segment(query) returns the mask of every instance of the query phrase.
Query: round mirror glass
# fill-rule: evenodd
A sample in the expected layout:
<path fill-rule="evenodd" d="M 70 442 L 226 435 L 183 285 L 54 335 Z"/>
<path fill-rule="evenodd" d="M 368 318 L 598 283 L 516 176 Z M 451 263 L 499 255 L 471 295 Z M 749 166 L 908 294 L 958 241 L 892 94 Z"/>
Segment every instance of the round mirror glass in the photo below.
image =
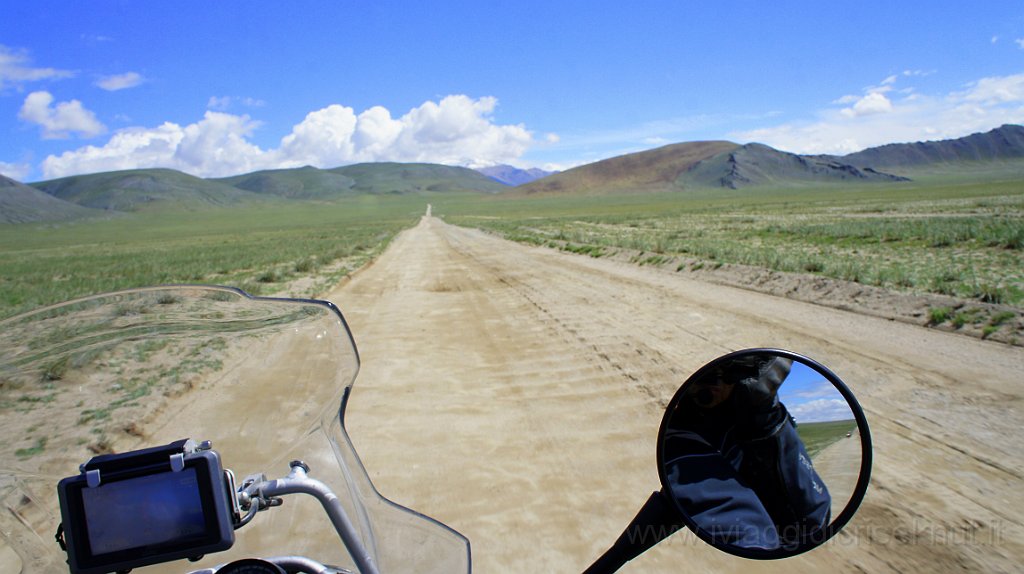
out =
<path fill-rule="evenodd" d="M 704 540 L 726 552 L 750 558 L 781 558 L 798 554 L 825 542 L 847 523 L 862 500 L 869 478 L 871 459 L 870 435 L 862 410 L 847 386 L 833 373 L 814 360 L 791 352 L 773 349 L 752 349 L 728 354 L 702 367 L 683 384 L 668 405 L 658 438 L 658 463 L 664 493 L 672 500 L 689 528 Z"/>

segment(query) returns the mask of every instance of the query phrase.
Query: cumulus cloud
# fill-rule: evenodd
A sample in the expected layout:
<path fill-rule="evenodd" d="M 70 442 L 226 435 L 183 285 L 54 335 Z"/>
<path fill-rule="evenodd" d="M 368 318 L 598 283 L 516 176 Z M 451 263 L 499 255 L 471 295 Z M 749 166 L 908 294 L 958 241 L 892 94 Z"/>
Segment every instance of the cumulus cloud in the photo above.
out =
<path fill-rule="evenodd" d="M 1024 122 L 1024 74 L 983 78 L 968 84 L 958 91 L 945 94 L 925 94 L 909 89 L 885 93 L 869 88 L 864 96 L 847 96 L 834 101 L 833 105 L 849 106 L 837 109 L 833 107 L 820 111 L 814 121 L 784 124 L 730 134 L 731 138 L 745 142 L 756 141 L 793 153 L 809 153 L 844 154 L 887 143 L 955 138 L 981 131 L 986 131 L 1003 124 Z M 931 72 L 905 71 L 900 77 L 907 78 L 927 75 Z"/>
<path fill-rule="evenodd" d="M 71 71 L 52 68 L 33 67 L 27 52 L 0 45 L 0 90 L 10 86 L 19 86 L 24 83 L 52 79 L 66 78 L 75 75 Z"/>
<path fill-rule="evenodd" d="M 182 128 L 176 124 L 168 122 L 154 128 L 130 128 L 118 131 L 104 146 L 87 146 L 55 156 L 48 156 L 42 163 L 42 170 L 45 178 L 53 178 L 84 173 L 129 169 L 141 167 L 172 167 L 174 154 L 183 137 Z"/>
<path fill-rule="evenodd" d="M 892 103 L 882 92 L 872 92 L 861 98 L 856 101 L 853 106 L 842 109 L 840 113 L 848 117 L 855 117 L 889 112 L 892 111 Z"/>
<path fill-rule="evenodd" d="M 356 156 L 353 137 L 358 119 L 352 108 L 334 104 L 322 109 L 309 113 L 301 123 L 293 127 L 292 132 L 282 140 L 282 144 L 277 152 L 283 162 L 290 159 L 307 158 L 309 165 L 322 166 L 333 164 L 337 165 L 352 159 Z"/>
<path fill-rule="evenodd" d="M 336 104 L 311 112 L 284 137 L 276 149 L 262 149 L 251 142 L 251 135 L 261 125 L 247 116 L 208 110 L 202 120 L 184 127 L 169 122 L 155 128 L 132 128 L 118 131 L 103 146 L 88 146 L 46 158 L 41 165 L 45 178 L 53 178 L 82 173 L 143 167 L 166 167 L 205 177 L 227 176 L 262 169 L 297 167 L 307 165 L 328 168 L 351 163 L 377 161 L 426 162 L 477 167 L 515 161 L 533 142 L 532 134 L 522 125 L 497 125 L 492 116 L 498 100 L 487 97 L 475 99 L 462 95 L 451 95 L 437 102 L 429 101 L 395 119 L 386 108 L 376 106 L 357 114 L 352 108 Z"/>
<path fill-rule="evenodd" d="M 263 152 L 246 139 L 259 124 L 247 117 L 208 111 L 200 121 L 183 127 L 175 123 L 167 122 L 155 128 L 131 128 L 120 130 L 103 146 L 88 146 L 46 158 L 42 163 L 43 177 L 52 178 L 82 173 L 150 167 L 166 167 L 191 173 L 215 176 L 254 170 L 265 167 L 260 161 Z"/>
<path fill-rule="evenodd" d="M 135 87 L 144 83 L 144 78 L 139 74 L 135 72 L 127 72 L 127 73 L 102 77 L 97 81 L 95 85 L 107 91 L 116 91 Z"/>
<path fill-rule="evenodd" d="M 98 121 L 94 113 L 84 108 L 80 101 L 76 100 L 58 103 L 53 107 L 54 98 L 48 91 L 39 91 L 31 93 L 27 96 L 19 113 L 19 118 L 27 122 L 40 125 L 43 139 L 65 139 L 76 133 L 83 137 L 93 137 L 106 131 L 105 126 Z"/>
<path fill-rule="evenodd" d="M 31 172 L 31 167 L 29 164 L 9 163 L 0 161 L 0 175 L 22 182 L 27 178 L 28 178 Z"/>

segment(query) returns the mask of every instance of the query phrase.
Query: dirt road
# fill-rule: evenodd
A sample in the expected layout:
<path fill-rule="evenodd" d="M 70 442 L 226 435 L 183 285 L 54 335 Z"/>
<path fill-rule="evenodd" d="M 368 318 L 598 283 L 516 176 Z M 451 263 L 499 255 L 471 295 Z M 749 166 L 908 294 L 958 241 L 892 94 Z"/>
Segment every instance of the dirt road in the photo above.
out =
<path fill-rule="evenodd" d="M 813 457 L 813 464 L 820 477 L 827 477 L 826 484 L 832 500 L 831 517 L 837 517 L 842 512 L 851 499 L 858 483 L 863 449 L 859 436 L 855 434 L 851 437 L 834 443 Z"/>
<path fill-rule="evenodd" d="M 418 226 L 400 235 L 376 263 L 328 295 L 347 316 L 364 360 L 348 412 L 348 428 L 370 474 L 383 495 L 444 521 L 471 539 L 476 573 L 580 571 L 612 542 L 659 481 L 654 461 L 657 430 L 665 403 L 687 374 L 721 353 L 746 347 L 776 346 L 807 354 L 830 366 L 860 397 L 872 427 L 876 468 L 864 506 L 848 529 L 824 547 L 785 562 L 753 563 L 705 547 L 688 533 L 680 533 L 630 564 L 625 572 L 665 572 L 713 569 L 720 572 L 903 571 L 1016 571 L 1024 557 L 1024 530 L 1019 513 L 1024 507 L 1024 442 L 1018 436 L 1024 422 L 1024 353 L 1021 349 L 746 291 L 691 281 L 681 275 L 520 245 L 425 217 Z"/>

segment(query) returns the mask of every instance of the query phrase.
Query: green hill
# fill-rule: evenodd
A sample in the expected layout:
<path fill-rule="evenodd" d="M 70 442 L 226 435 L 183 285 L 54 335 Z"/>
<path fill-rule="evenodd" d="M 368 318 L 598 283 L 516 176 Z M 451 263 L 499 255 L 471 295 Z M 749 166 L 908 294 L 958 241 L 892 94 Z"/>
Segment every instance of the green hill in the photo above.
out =
<path fill-rule="evenodd" d="M 439 192 L 462 191 L 481 193 L 498 193 L 510 188 L 470 169 L 437 164 L 380 162 L 357 164 L 332 169 L 327 171 L 353 179 L 352 191 L 376 194 L 402 194 L 424 192 Z"/>
<path fill-rule="evenodd" d="M 496 193 L 509 188 L 488 177 L 470 169 L 437 164 L 380 162 L 357 164 L 324 170 L 308 166 L 294 169 L 268 170 L 232 177 L 210 180 L 252 192 L 294 199 L 328 199 L 359 194 L 401 194 L 429 192 L 467 191 L 481 193 Z"/>
<path fill-rule="evenodd" d="M 131 212 L 165 208 L 194 210 L 215 206 L 226 206 L 261 200 L 261 196 L 219 182 L 203 179 L 170 169 L 141 169 L 74 176 L 36 183 L 31 186 L 52 196 L 83 206 L 99 209 Z"/>
<path fill-rule="evenodd" d="M 101 215 L 101 213 L 54 197 L 32 187 L 20 183 L 4 176 L 0 175 L 0 223 L 18 223 L 64 221 Z"/>
<path fill-rule="evenodd" d="M 229 185 L 244 190 L 260 194 L 271 195 L 294 199 L 330 199 L 353 194 L 352 189 L 356 182 L 351 178 L 341 174 L 308 166 L 300 168 L 261 171 L 232 177 L 209 180 Z"/>

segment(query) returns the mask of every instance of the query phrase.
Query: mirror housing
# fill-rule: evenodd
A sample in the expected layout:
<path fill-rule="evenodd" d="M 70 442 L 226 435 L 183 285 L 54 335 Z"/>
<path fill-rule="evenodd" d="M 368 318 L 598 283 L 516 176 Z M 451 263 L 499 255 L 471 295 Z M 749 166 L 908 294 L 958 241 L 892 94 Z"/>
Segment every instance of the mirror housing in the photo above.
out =
<path fill-rule="evenodd" d="M 845 383 L 829 369 L 807 357 L 781 349 L 748 349 L 721 356 L 698 370 L 682 385 L 668 405 L 659 433 L 657 457 L 663 495 L 674 507 L 683 523 L 704 541 L 730 554 L 755 559 L 779 559 L 803 553 L 827 541 L 849 522 L 862 501 L 868 485 L 872 460 L 870 434 L 863 410 Z"/>

